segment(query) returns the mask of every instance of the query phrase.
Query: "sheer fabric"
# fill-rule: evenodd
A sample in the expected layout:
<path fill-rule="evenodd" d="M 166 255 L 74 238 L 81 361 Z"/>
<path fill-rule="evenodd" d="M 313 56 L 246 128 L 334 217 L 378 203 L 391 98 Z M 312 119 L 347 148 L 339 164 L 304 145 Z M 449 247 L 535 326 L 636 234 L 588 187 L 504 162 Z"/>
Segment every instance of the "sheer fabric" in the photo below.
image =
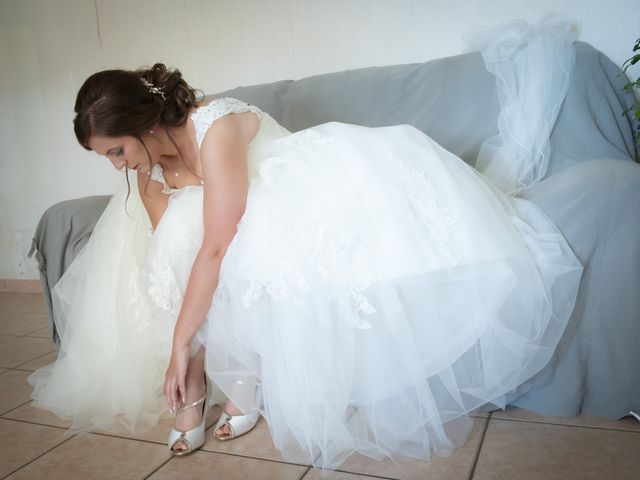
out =
<path fill-rule="evenodd" d="M 151 233 L 151 224 L 137 192 L 137 183 L 132 181 L 129 199 L 126 189 L 114 195 L 96 225 L 90 239 L 52 290 L 52 301 L 61 343 L 57 361 L 31 374 L 29 381 L 33 387 L 33 406 L 46 409 L 72 421 L 71 432 L 97 429 L 111 431 L 147 429 L 154 426 L 167 405 L 162 396 L 162 383 L 172 339 L 153 314 L 144 267 L 144 260 Z"/>
<path fill-rule="evenodd" d="M 476 28 L 464 37 L 470 47 L 481 52 L 487 70 L 496 76 L 497 91 L 501 109 L 498 118 L 498 134 L 483 143 L 474 166 L 486 175 L 504 192 L 513 194 L 540 181 L 547 172 L 549 157 L 549 138 L 572 78 L 575 62 L 575 49 L 573 44 L 577 37 L 578 27 L 574 21 L 559 13 L 551 13 L 542 17 L 536 25 L 530 25 L 518 19 L 492 28 Z"/>

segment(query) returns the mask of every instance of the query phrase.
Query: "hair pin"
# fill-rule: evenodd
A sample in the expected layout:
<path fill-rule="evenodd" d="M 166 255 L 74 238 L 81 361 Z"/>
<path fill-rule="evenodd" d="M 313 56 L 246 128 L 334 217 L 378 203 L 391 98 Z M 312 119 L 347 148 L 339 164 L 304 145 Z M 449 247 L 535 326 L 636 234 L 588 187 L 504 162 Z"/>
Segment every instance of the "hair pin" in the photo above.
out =
<path fill-rule="evenodd" d="M 160 95 L 164 101 L 165 100 L 166 100 L 164 91 L 159 87 L 154 86 L 152 83 L 147 80 L 143 78 L 141 78 L 142 83 L 146 86 L 149 92 L 153 94 Z"/>

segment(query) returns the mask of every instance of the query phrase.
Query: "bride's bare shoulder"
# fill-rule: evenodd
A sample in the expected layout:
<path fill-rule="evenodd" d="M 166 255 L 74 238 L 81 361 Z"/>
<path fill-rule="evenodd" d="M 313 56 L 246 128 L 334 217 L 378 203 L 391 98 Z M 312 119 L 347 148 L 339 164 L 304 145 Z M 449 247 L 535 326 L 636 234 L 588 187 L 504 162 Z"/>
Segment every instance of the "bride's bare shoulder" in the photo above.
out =
<path fill-rule="evenodd" d="M 204 136 L 201 147 L 202 155 L 208 150 L 218 147 L 222 143 L 229 145 L 241 146 L 246 148 L 256 135 L 259 129 L 260 121 L 259 117 L 253 111 L 247 111 L 243 112 L 231 112 L 216 119 L 211 125 Z"/>

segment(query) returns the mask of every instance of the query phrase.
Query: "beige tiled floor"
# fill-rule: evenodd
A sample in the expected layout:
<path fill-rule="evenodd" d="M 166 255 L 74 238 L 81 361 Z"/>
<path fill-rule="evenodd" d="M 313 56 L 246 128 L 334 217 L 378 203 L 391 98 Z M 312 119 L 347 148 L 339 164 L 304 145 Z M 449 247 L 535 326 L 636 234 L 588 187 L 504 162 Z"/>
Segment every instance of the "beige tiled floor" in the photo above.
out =
<path fill-rule="evenodd" d="M 209 411 L 208 418 L 208 440 L 199 452 L 184 458 L 171 457 L 164 443 L 171 419 L 167 418 L 151 431 L 141 435 L 96 433 L 71 436 L 66 433 L 69 424 L 51 413 L 32 407 L 30 399 L 31 389 L 26 379 L 32 372 L 56 359 L 40 294 L 0 293 L 0 437 L 6 441 L 0 452 L 0 479 L 123 479 L 189 479 L 193 478 L 322 480 L 321 472 L 311 467 L 303 455 L 292 455 L 284 460 L 273 444 L 265 421 L 261 420 L 253 432 L 234 441 L 220 442 L 212 438 L 212 426 L 220 412 L 219 406 Z M 634 419 L 614 420 L 592 417 L 562 418 L 544 416 L 530 411 L 509 408 L 505 411 L 477 415 L 474 419 L 474 427 L 465 445 L 446 458 L 434 457 L 428 462 L 406 460 L 398 462 L 376 461 L 357 455 L 351 457 L 328 478 L 335 480 L 351 480 L 381 478 L 406 479 L 614 479 L 619 480 L 640 478 L 640 423 Z"/>

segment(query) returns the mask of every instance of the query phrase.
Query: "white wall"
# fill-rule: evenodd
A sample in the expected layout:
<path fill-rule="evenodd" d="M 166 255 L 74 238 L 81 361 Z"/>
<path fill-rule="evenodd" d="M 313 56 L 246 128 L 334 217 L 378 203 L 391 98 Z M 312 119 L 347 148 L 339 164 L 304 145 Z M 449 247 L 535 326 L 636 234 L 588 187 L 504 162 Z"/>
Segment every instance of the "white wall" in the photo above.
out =
<path fill-rule="evenodd" d="M 570 13 L 581 23 L 580 40 L 588 41 L 619 65 L 631 55 L 634 41 L 640 34 L 640 0 L 472 0 L 160 0 L 0 0 L 0 278 L 38 278 L 35 261 L 26 257 L 38 219 L 47 207 L 61 200 L 89 195 L 114 193 L 125 181 L 106 160 L 82 149 L 74 139 L 72 127 L 74 97 L 83 80 L 93 72 L 108 68 L 135 68 L 159 61 L 180 68 L 189 83 L 211 94 L 241 85 L 300 78 L 313 74 L 370 66 L 415 62 L 461 53 L 465 47 L 460 36 L 474 25 L 491 25 L 518 17 L 534 23 L 546 11 L 557 9 Z"/>

